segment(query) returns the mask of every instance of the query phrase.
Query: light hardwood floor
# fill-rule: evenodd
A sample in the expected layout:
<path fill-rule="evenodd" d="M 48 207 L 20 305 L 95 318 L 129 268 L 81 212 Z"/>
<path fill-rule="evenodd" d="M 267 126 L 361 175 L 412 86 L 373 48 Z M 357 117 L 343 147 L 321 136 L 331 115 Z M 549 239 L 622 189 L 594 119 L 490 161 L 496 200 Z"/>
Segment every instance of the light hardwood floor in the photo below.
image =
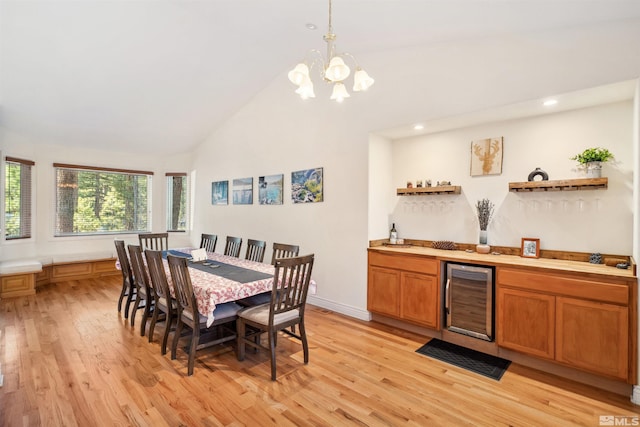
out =
<path fill-rule="evenodd" d="M 350 425 L 361 426 L 502 425 L 525 426 L 598 426 L 600 415 L 637 416 L 639 407 L 632 405 L 627 398 L 512 364 L 499 383 L 415 353 L 427 338 L 390 329 L 382 325 L 354 320 L 325 310 L 309 307 L 306 320 L 310 344 L 310 364 L 303 366 L 301 345 L 282 336 L 278 340 L 278 382 L 271 381 L 267 354 L 248 354 L 245 362 L 238 362 L 231 347 L 206 349 L 198 353 L 194 376 L 186 377 L 186 354 L 179 350 L 177 361 L 161 355 L 158 341 L 163 328 L 156 328 L 154 344 L 139 335 L 139 317 L 133 330 L 115 308 L 119 291 L 119 276 L 98 280 L 71 281 L 41 287 L 34 296 L 0 300 L 0 366 L 5 382 L 0 391 L 0 424 L 7 426 L 246 426 L 279 425 L 327 426 Z"/>

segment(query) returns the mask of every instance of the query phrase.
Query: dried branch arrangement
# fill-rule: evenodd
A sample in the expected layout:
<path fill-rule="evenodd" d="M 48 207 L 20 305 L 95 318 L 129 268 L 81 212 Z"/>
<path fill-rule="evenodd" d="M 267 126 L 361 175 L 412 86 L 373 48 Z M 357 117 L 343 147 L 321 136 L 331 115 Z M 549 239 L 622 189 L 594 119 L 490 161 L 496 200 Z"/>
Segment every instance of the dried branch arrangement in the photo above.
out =
<path fill-rule="evenodd" d="M 485 198 L 477 201 L 476 206 L 479 223 L 481 230 L 486 230 L 492 216 L 494 208 L 494 204 L 490 200 Z"/>

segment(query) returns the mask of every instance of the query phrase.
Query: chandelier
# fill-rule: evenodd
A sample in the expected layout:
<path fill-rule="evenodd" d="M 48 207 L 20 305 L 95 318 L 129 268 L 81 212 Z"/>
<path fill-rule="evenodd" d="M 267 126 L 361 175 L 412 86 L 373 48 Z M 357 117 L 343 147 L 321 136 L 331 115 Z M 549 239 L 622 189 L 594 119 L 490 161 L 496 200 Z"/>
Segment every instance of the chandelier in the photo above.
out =
<path fill-rule="evenodd" d="M 327 44 L 327 54 L 325 59 L 320 51 L 315 49 L 309 51 L 310 61 L 306 60 L 298 64 L 288 74 L 288 79 L 298 87 L 296 91 L 302 99 L 315 98 L 314 87 L 310 77 L 310 71 L 316 67 L 321 67 L 320 73 L 326 83 L 333 84 L 333 90 L 330 99 L 341 103 L 345 98 L 350 97 L 344 83 L 351 73 L 351 69 L 345 63 L 344 58 L 350 58 L 355 64 L 353 92 L 364 91 L 374 84 L 374 80 L 358 64 L 353 55 L 345 52 L 337 55 L 335 45 L 336 36 L 333 32 L 332 25 L 332 2 L 329 0 L 329 9 L 328 32 L 322 37 Z"/>

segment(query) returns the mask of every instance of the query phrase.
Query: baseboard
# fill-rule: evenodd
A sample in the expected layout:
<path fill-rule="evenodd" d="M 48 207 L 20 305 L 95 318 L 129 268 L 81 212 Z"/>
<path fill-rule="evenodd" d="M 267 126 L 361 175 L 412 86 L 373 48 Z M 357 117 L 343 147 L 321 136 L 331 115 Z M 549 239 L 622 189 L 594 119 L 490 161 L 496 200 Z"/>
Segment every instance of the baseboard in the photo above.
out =
<path fill-rule="evenodd" d="M 634 385 L 633 388 L 631 398 L 631 402 L 635 404 L 636 405 L 640 405 L 640 385 Z"/>
<path fill-rule="evenodd" d="M 371 321 L 371 314 L 369 311 L 361 309 L 348 305 L 342 304 L 313 295 L 309 295 L 306 301 L 310 304 L 323 308 L 348 316 L 361 320 L 367 321 Z"/>

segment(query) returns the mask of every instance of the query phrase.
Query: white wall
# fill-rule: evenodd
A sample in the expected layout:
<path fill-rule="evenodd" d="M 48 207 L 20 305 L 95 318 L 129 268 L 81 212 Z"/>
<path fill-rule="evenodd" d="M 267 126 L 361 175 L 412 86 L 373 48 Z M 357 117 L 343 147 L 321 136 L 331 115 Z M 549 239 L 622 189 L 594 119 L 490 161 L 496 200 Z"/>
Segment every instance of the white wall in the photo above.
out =
<path fill-rule="evenodd" d="M 369 141 L 369 191 L 368 236 L 374 236 L 379 233 L 382 238 L 387 238 L 391 225 L 391 208 L 395 201 L 395 193 L 394 182 L 392 173 L 393 169 L 391 161 L 393 157 L 393 145 L 391 140 L 378 135 L 372 134 Z"/>
<path fill-rule="evenodd" d="M 633 154 L 633 101 L 629 101 L 515 120 L 491 123 L 393 142 L 393 186 L 405 188 L 407 180 L 431 179 L 434 185 L 439 180 L 447 180 L 462 187 L 462 195 L 408 196 L 396 197 L 392 206 L 392 216 L 401 236 L 431 240 L 450 240 L 463 243 L 477 243 L 479 229 L 475 207 L 476 200 L 488 198 L 495 204 L 495 214 L 488 227 L 490 245 L 519 247 L 522 237 L 541 238 L 541 249 L 560 250 L 628 255 L 632 253 L 633 208 L 632 204 L 633 172 L 635 165 Z M 570 158 L 587 147 L 606 147 L 615 154 L 616 162 L 604 164 L 603 173 L 609 180 L 608 190 L 513 193 L 508 191 L 509 182 L 527 181 L 529 173 L 538 167 L 547 172 L 551 180 L 578 178 L 585 175 Z M 501 175 L 470 176 L 471 141 L 488 137 L 503 137 L 503 166 Z M 381 236 L 387 230 L 378 230 Z"/>
<path fill-rule="evenodd" d="M 165 207 L 166 189 L 165 172 L 188 172 L 191 161 L 191 155 L 170 156 L 165 158 L 141 153 L 119 153 L 108 150 L 94 150 L 70 148 L 53 141 L 35 139 L 30 136 L 13 133 L 0 127 L 0 149 L 2 156 L 10 156 L 34 161 L 33 176 L 33 185 L 34 201 L 32 239 L 3 241 L 0 247 L 0 259 L 7 260 L 29 257 L 40 259 L 46 259 L 53 255 L 88 253 L 112 253 L 115 257 L 114 238 L 122 238 L 128 243 L 137 243 L 137 234 L 71 237 L 53 237 L 55 203 L 55 176 L 53 163 L 59 163 L 149 171 L 154 172 L 152 183 L 152 230 L 157 232 L 166 231 L 166 216 Z M 189 245 L 189 233 L 171 233 L 170 244 L 175 247 Z"/>

